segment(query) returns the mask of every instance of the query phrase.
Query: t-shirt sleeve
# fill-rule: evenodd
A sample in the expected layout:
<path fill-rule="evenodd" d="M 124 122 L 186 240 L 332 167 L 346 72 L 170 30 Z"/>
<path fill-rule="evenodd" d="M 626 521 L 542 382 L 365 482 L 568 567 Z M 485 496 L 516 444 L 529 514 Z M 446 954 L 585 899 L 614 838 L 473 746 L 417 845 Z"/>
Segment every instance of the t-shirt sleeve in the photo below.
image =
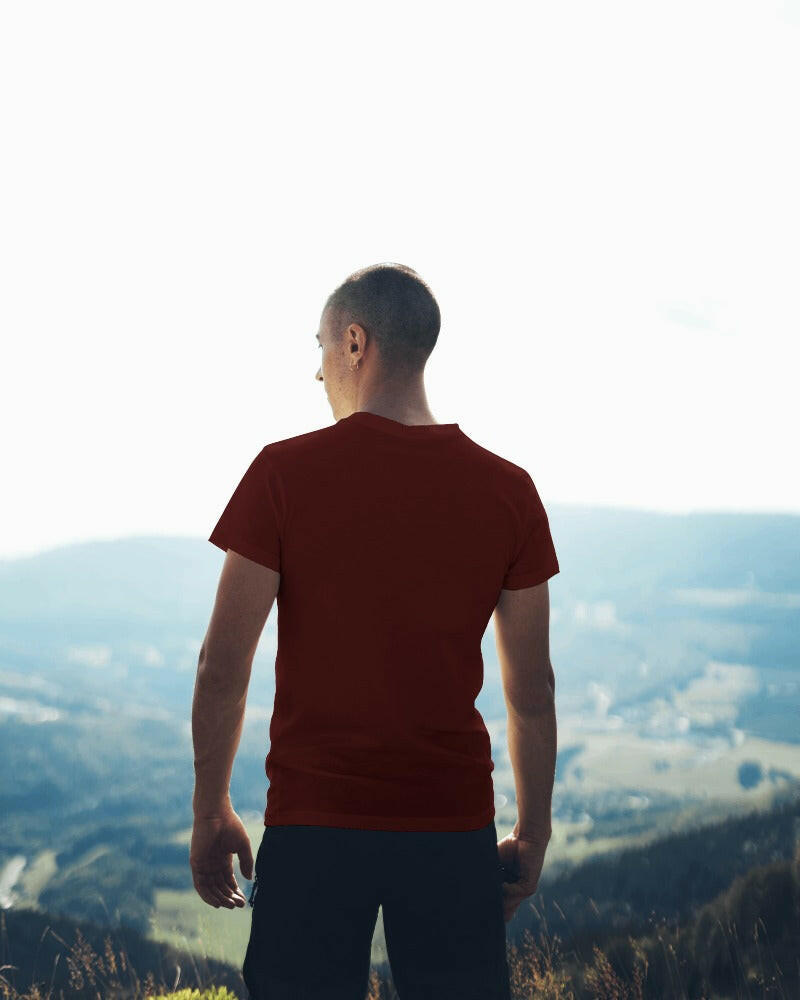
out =
<path fill-rule="evenodd" d="M 281 573 L 281 525 L 282 493 L 279 479 L 265 448 L 252 461 L 233 493 L 208 540 L 224 551 L 230 549 L 247 558 Z"/>
<path fill-rule="evenodd" d="M 521 506 L 522 516 L 520 532 L 517 538 L 515 553 L 508 567 L 501 589 L 522 589 L 542 583 L 559 572 L 559 566 L 550 530 L 547 514 L 531 477 L 525 472 L 523 478 L 523 501 Z"/>

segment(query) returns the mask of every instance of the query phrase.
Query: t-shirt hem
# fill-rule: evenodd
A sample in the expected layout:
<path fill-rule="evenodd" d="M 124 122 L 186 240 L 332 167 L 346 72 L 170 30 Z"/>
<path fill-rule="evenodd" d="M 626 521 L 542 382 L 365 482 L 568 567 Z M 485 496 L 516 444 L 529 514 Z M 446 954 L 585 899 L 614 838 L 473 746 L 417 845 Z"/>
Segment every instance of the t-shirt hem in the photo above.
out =
<path fill-rule="evenodd" d="M 544 571 L 541 570 L 536 572 L 517 576 L 504 581 L 501 589 L 511 590 L 516 589 L 521 589 L 537 585 L 548 580 L 560 572 L 559 566 L 553 566 Z"/>
<path fill-rule="evenodd" d="M 487 825 L 495 816 L 495 807 L 493 806 L 481 812 L 467 816 L 429 817 L 406 816 L 392 817 L 357 814 L 320 812 L 313 810 L 289 810 L 265 812 L 264 825 L 313 825 L 377 830 L 414 831 L 465 831 L 479 829 Z"/>
<path fill-rule="evenodd" d="M 207 540 L 224 551 L 231 550 L 276 572 L 280 572 L 280 558 L 273 553 L 267 553 L 247 542 L 229 541 L 222 532 L 215 529 Z"/>

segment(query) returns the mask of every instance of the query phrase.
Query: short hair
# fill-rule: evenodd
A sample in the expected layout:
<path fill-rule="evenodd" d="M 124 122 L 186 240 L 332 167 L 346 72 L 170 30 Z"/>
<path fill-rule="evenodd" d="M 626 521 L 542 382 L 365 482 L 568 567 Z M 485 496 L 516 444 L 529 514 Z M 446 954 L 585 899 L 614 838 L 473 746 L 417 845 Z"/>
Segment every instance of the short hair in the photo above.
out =
<path fill-rule="evenodd" d="M 429 286 L 412 268 L 393 262 L 384 262 L 356 270 L 328 296 L 324 310 L 331 316 L 334 329 L 339 333 L 351 323 L 359 323 L 377 343 L 382 364 L 388 373 L 411 374 L 421 370 L 436 345 L 441 325 L 439 306 Z"/>

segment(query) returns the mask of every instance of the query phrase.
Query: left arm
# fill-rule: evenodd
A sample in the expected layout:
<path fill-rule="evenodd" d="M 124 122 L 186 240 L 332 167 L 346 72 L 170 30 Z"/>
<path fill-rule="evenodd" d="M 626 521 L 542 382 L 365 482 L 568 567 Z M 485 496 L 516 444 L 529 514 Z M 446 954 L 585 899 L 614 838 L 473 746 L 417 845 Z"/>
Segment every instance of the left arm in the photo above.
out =
<path fill-rule="evenodd" d="M 209 627 L 201 648 L 192 708 L 195 784 L 193 800 L 194 822 L 190 860 L 196 890 L 205 901 L 214 906 L 231 908 L 246 905 L 232 869 L 232 854 L 238 854 L 242 872 L 248 880 L 253 874 L 252 850 L 246 830 L 231 806 L 229 787 L 235 754 L 241 738 L 246 700 L 253 658 L 265 623 L 278 592 L 280 574 L 229 549 L 224 562 Z"/>

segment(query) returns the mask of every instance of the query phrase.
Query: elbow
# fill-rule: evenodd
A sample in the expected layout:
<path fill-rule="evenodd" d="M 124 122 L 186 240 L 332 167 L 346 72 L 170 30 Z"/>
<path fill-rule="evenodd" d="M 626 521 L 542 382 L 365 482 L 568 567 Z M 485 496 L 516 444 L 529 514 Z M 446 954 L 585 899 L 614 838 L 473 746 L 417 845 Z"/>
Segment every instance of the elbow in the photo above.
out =
<path fill-rule="evenodd" d="M 546 663 L 542 662 L 538 669 L 529 676 L 520 693 L 519 704 L 522 710 L 529 706 L 537 713 L 553 705 L 555 698 L 555 676 L 552 664 L 548 656 Z"/>
<path fill-rule="evenodd" d="M 537 717 L 555 710 L 555 693 L 554 684 L 549 679 L 540 684 L 517 695 L 513 694 L 506 699 L 509 713 L 522 720 Z"/>

